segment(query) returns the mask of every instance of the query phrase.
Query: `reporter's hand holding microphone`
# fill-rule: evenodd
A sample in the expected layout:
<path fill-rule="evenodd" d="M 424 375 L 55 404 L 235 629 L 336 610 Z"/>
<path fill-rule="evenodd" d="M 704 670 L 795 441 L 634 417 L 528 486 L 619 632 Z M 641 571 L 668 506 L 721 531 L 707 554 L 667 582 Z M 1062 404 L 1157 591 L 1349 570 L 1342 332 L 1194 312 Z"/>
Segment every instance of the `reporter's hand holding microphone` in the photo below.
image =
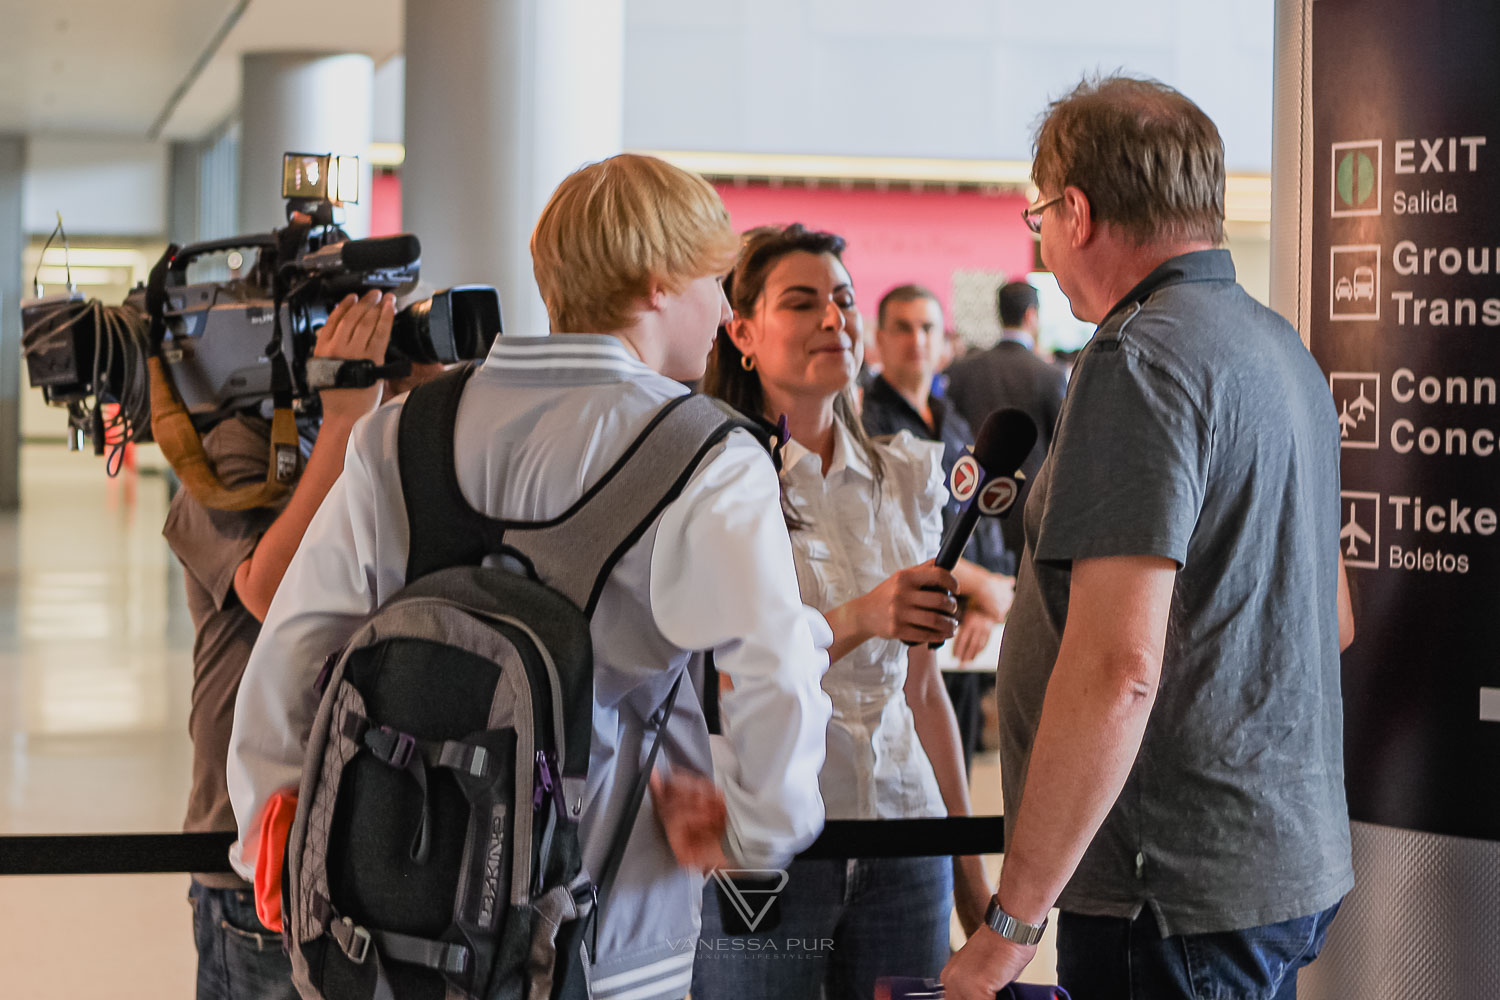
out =
<path fill-rule="evenodd" d="M 943 568 L 930 561 L 894 573 L 871 591 L 851 602 L 849 606 L 858 633 L 870 638 L 898 639 L 910 644 L 925 642 L 942 642 L 953 635 L 958 626 L 956 593 L 959 588 L 950 568 Z"/>
<path fill-rule="evenodd" d="M 928 566 L 945 574 L 944 595 L 956 610 L 952 597 L 959 589 L 952 572 L 983 516 L 1004 517 L 1009 513 L 1019 492 L 1019 467 L 1035 443 L 1037 431 L 1034 421 L 1021 410 L 1006 408 L 991 413 L 979 430 L 973 451 L 963 462 L 971 462 L 965 470 L 955 465 L 952 488 L 956 497 L 967 504 L 945 534 L 937 556 Z M 934 647 L 953 634 L 959 625 L 955 619 L 952 627 L 937 638 L 896 636 L 909 644 L 927 640 Z M 1012 593 L 991 597 L 998 611 L 997 622 L 1009 605 Z M 973 641 L 968 641 L 964 649 L 956 651 L 961 661 L 973 657 Z M 1012 580 L 1003 586 L 1008 590 L 1014 585 Z"/>

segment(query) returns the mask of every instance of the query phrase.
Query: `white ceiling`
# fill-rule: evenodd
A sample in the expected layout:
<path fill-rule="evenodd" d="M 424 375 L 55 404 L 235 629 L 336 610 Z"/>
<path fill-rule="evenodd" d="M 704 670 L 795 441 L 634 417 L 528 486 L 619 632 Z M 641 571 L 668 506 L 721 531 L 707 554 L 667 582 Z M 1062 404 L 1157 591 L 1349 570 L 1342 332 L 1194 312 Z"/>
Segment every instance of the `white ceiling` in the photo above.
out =
<path fill-rule="evenodd" d="M 242 5 L 238 0 L 0 0 L 0 132 L 105 135 L 143 139 L 224 25 Z M 403 0 L 250 0 L 225 40 L 177 104 L 161 133 L 166 138 L 199 138 L 233 111 L 239 98 L 240 56 L 248 52 L 300 51 L 364 52 L 380 64 L 403 49 Z"/>

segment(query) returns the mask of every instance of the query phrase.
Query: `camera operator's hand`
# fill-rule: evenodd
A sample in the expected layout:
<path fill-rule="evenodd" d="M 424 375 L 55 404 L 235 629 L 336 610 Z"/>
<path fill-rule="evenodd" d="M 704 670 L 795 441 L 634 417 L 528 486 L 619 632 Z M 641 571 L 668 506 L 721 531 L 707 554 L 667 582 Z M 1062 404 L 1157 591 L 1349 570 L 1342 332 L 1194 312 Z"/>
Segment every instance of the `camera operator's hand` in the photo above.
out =
<path fill-rule="evenodd" d="M 243 605 L 258 620 L 263 621 L 272 599 L 312 517 L 342 472 L 349 437 L 355 423 L 379 405 L 383 383 L 363 389 L 329 389 L 321 391 L 323 418 L 315 444 L 288 503 L 257 544 L 255 551 L 236 568 L 233 585 Z M 395 314 L 395 296 L 372 291 L 361 298 L 350 294 L 333 309 L 325 325 L 317 334 L 314 357 L 384 362 Z"/>
<path fill-rule="evenodd" d="M 351 293 L 338 303 L 317 335 L 314 357 L 348 360 L 369 360 L 378 365 L 384 363 L 395 314 L 395 295 L 372 290 L 360 298 Z M 320 391 L 324 422 L 341 421 L 351 424 L 377 407 L 381 398 L 381 383 L 362 389 L 325 389 Z"/>

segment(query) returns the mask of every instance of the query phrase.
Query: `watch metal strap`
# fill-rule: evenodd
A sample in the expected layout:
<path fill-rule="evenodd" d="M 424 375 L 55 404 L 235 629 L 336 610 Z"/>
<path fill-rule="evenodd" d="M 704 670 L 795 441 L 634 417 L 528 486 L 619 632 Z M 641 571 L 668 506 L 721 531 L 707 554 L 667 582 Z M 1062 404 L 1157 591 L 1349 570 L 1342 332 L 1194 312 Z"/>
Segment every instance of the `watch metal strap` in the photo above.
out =
<path fill-rule="evenodd" d="M 1047 925 L 1047 918 L 1039 924 L 1031 924 L 1014 918 L 1001 908 L 997 897 L 992 897 L 985 919 L 986 924 L 996 933 L 1007 940 L 1025 946 L 1034 945 L 1040 941 Z"/>

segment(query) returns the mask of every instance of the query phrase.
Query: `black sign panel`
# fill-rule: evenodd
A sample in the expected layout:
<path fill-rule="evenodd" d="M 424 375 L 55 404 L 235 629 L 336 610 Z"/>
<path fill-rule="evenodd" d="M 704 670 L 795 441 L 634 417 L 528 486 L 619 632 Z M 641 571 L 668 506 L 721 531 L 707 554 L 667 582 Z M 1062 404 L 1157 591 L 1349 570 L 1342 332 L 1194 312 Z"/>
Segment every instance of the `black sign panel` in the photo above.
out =
<path fill-rule="evenodd" d="M 1356 595 L 1357 639 L 1343 658 L 1347 727 L 1347 778 L 1351 815 L 1358 820 L 1435 833 L 1500 840 L 1500 58 L 1500 5 L 1488 0 L 1413 3 L 1408 0 L 1321 0 L 1313 5 L 1312 351 L 1329 376 L 1343 437 L 1342 548 Z"/>

